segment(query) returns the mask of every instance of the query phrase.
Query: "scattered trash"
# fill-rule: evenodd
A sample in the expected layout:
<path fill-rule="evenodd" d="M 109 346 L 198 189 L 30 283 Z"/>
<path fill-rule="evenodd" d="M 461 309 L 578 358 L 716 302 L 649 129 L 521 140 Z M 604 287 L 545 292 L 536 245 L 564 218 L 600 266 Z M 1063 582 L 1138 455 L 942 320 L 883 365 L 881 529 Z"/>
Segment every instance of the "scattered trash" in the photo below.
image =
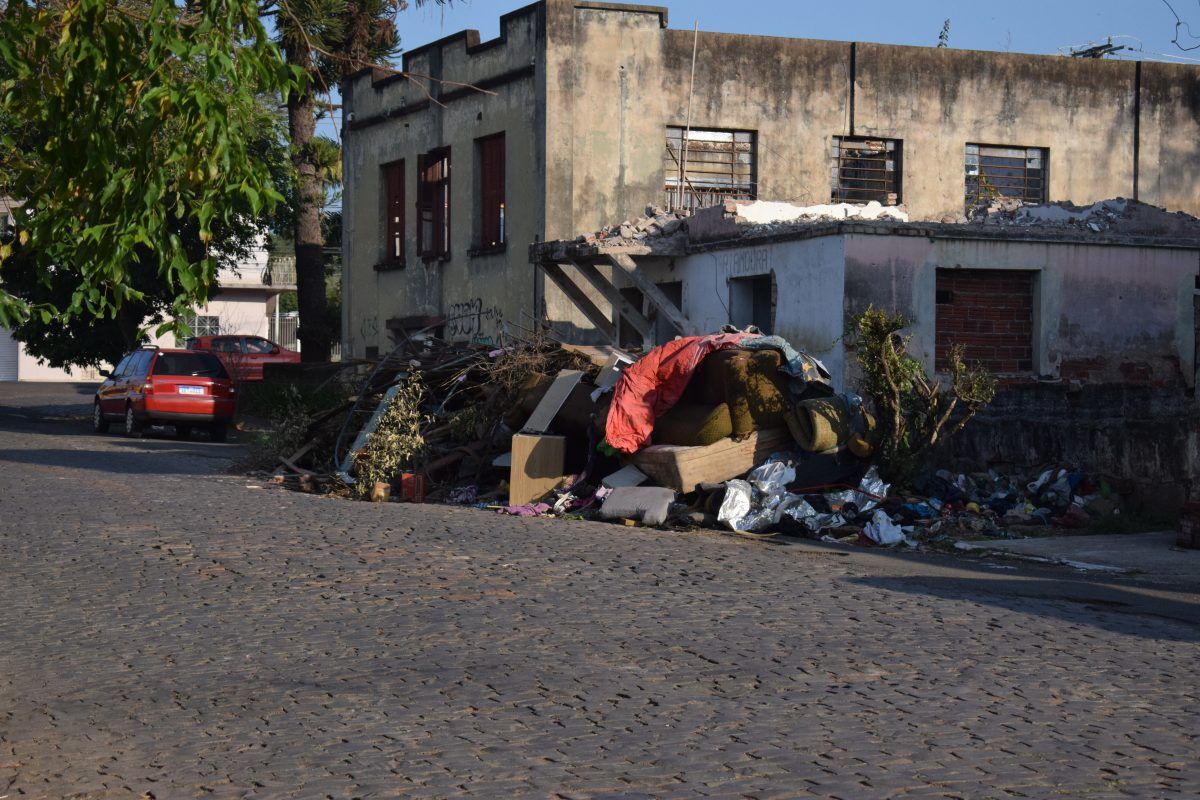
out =
<path fill-rule="evenodd" d="M 884 510 L 880 509 L 875 511 L 870 522 L 864 528 L 864 533 L 878 545 L 889 546 L 905 542 L 906 538 L 901 528 L 892 521 Z"/>
<path fill-rule="evenodd" d="M 622 487 L 614 489 L 604 500 L 600 510 L 601 516 L 605 519 L 636 519 L 649 526 L 658 526 L 666 521 L 670 505 L 676 498 L 675 491 L 658 487 Z"/>
<path fill-rule="evenodd" d="M 514 516 L 601 519 L 652 526 L 721 528 L 759 535 L 791 535 L 864 546 L 921 548 L 971 552 L 983 538 L 1017 538 L 1037 529 L 1078 528 L 1121 512 L 1122 482 L 1066 465 L 1046 465 L 1028 475 L 937 470 L 919 474 L 900 492 L 883 480 L 876 465 L 879 423 L 858 394 L 835 391 L 825 366 L 780 337 L 727 328 L 705 336 L 681 337 L 642 354 L 605 347 L 562 345 L 544 334 L 504 335 L 499 345 L 447 342 L 420 332 L 368 370 L 356 367 L 361 382 L 352 397 L 310 423 L 305 445 L 283 462 L 269 482 L 305 491 L 349 494 L 346 486 L 357 486 L 357 496 L 379 502 L 434 502 L 483 508 Z"/>

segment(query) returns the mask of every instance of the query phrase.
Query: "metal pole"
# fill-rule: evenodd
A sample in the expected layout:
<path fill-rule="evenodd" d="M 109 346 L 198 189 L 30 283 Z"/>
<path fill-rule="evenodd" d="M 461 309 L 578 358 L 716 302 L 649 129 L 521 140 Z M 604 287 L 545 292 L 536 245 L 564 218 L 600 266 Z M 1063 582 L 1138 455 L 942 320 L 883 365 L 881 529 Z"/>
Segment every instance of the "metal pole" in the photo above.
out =
<path fill-rule="evenodd" d="M 682 206 L 683 202 L 688 146 L 690 138 L 690 126 L 692 115 L 692 108 L 695 70 L 698 41 L 698 18 L 694 26 L 694 36 L 687 114 L 686 124 L 683 143 L 682 156 L 680 164 L 680 177 L 678 182 L 679 198 L 679 205 Z"/>

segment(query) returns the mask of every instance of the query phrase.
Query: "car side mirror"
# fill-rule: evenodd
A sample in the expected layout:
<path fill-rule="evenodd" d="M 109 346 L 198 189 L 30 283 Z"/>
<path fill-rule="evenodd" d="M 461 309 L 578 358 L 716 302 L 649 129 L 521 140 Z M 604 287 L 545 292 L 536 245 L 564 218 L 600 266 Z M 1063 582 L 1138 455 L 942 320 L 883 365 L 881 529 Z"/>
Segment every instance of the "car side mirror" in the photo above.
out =
<path fill-rule="evenodd" d="M 114 373 L 109 370 L 101 370 L 99 374 L 106 378 L 114 378 Z"/>
<path fill-rule="evenodd" d="M 280 346 L 276 345 L 274 346 L 273 346 L 270 352 L 274 355 L 277 355 L 281 353 L 281 349 Z"/>

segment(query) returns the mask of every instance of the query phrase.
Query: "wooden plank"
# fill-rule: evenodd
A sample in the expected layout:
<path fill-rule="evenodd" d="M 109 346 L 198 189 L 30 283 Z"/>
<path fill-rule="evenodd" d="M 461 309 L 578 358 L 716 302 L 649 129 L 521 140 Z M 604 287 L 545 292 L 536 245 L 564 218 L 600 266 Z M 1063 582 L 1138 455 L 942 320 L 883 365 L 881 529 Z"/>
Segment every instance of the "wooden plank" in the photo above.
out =
<path fill-rule="evenodd" d="M 557 287 L 563 292 L 601 333 L 605 335 L 613 345 L 618 345 L 615 326 L 610 318 L 605 315 L 591 300 L 575 282 L 568 276 L 558 264 L 545 262 L 539 265 L 543 272 L 551 281 Z"/>
<path fill-rule="evenodd" d="M 583 371 L 573 370 L 561 370 L 521 430 L 542 433 L 547 431 L 568 397 L 584 375 Z"/>
<path fill-rule="evenodd" d="M 636 264 L 630 256 L 623 254 L 608 254 L 611 263 L 627 276 L 634 284 L 668 320 L 678 330 L 686 336 L 699 335 L 699 330 L 680 310 L 655 284 L 644 277 L 638 270 Z"/>
<path fill-rule="evenodd" d="M 512 438 L 512 459 L 509 484 L 509 505 L 523 505 L 539 501 L 559 484 L 563 477 L 566 438 L 561 436 L 516 434 Z"/>
<path fill-rule="evenodd" d="M 593 264 L 583 261 L 572 263 L 583 277 L 598 291 L 606 297 L 620 315 L 624 316 L 643 338 L 648 341 L 652 338 L 653 328 L 652 323 L 620 293 L 618 289 L 609 281 L 604 276 Z"/>
<path fill-rule="evenodd" d="M 786 427 L 755 432 L 741 442 L 728 438 L 706 446 L 653 445 L 630 455 L 627 459 L 659 485 L 681 492 L 692 492 L 699 483 L 719 483 L 744 474 L 767 459 L 772 452 L 794 445 L 794 441 Z"/>

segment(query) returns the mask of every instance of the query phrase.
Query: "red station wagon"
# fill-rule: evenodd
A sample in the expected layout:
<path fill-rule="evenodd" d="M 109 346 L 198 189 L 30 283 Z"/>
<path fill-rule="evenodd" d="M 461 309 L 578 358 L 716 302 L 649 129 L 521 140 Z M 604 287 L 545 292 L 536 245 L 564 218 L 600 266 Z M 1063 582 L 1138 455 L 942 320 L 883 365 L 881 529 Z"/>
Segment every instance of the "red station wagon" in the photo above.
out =
<path fill-rule="evenodd" d="M 173 425 L 179 438 L 188 438 L 195 427 L 206 427 L 213 441 L 223 442 L 235 413 L 235 388 L 224 365 L 212 353 L 148 347 L 130 353 L 110 372 L 104 373 L 107 379 L 98 388 L 94 401 L 93 426 L 97 433 L 106 432 L 113 421 L 123 421 L 125 435 L 135 436 L 146 425 L 166 423 Z"/>
<path fill-rule="evenodd" d="M 220 358 L 228 370 L 239 381 L 261 381 L 264 376 L 263 365 L 270 363 L 300 363 L 301 357 L 299 352 L 287 349 L 262 337 L 246 335 L 208 335 L 189 338 L 186 343 L 187 349 L 208 351 L 212 352 Z"/>

